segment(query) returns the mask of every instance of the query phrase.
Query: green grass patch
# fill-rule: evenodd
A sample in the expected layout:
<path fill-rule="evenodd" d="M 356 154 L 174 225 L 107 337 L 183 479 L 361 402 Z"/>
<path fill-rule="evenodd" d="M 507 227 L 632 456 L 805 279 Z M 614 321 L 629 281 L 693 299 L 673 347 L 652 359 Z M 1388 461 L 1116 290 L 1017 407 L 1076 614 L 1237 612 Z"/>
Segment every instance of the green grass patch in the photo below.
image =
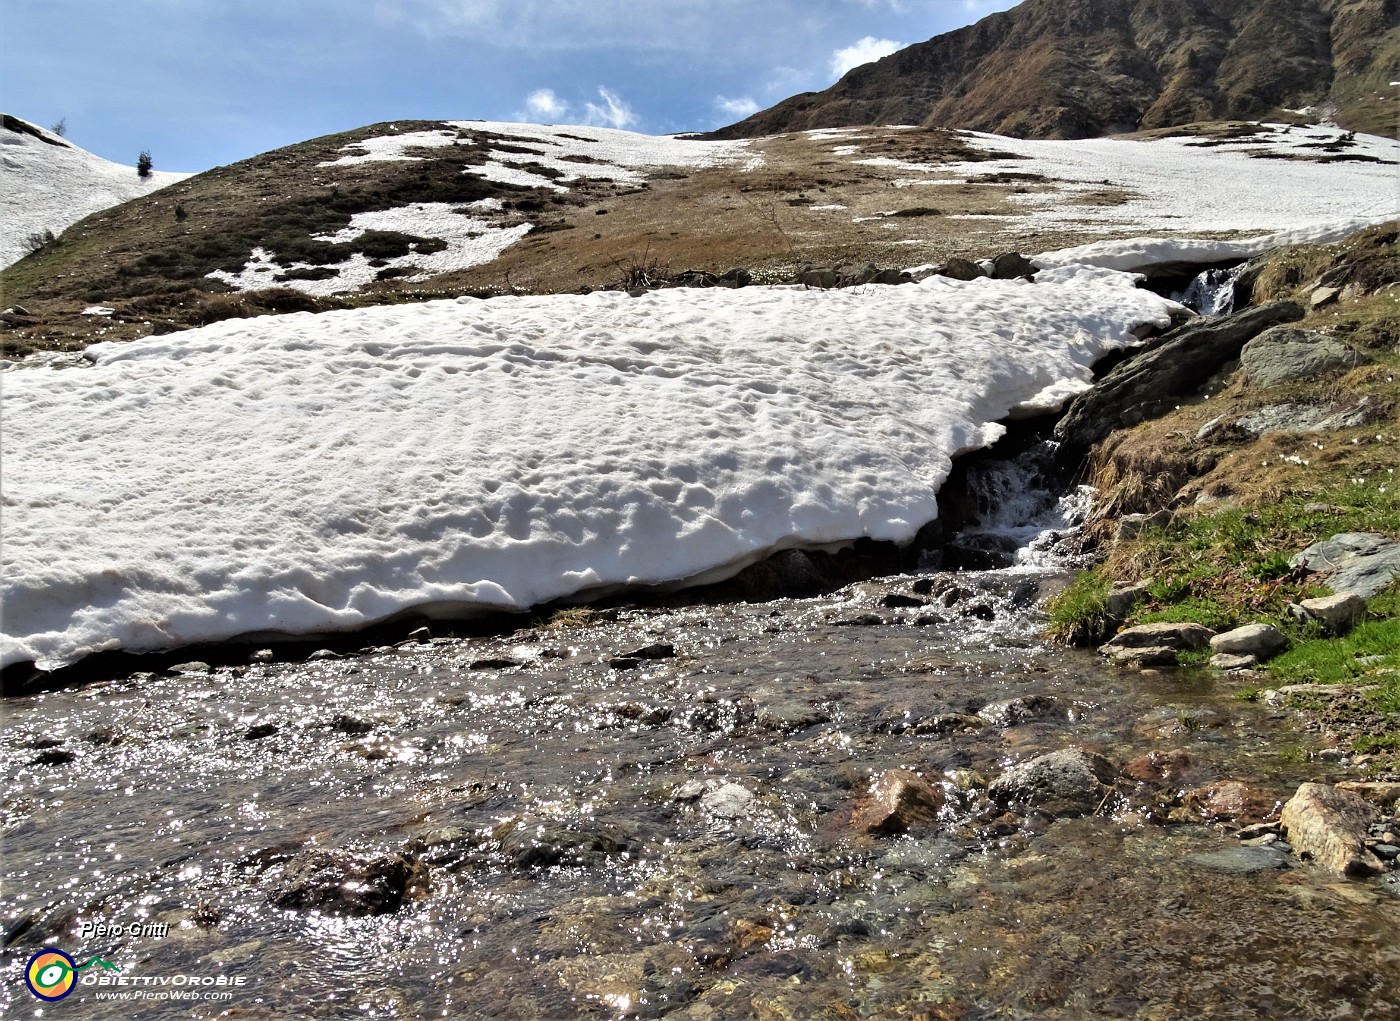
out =
<path fill-rule="evenodd" d="M 1372 602 L 1371 613 L 1383 619 L 1366 620 L 1346 635 L 1338 637 L 1319 636 L 1315 633 L 1269 663 L 1268 672 L 1279 683 L 1343 683 L 1374 675 L 1385 677 L 1384 671 L 1400 671 L 1400 609 L 1400 593 L 1393 589 Z M 1388 683 L 1392 690 L 1387 697 L 1393 702 L 1390 711 L 1400 711 L 1400 680 Z"/>
<path fill-rule="evenodd" d="M 1107 573 L 1096 567 L 1080 573 L 1067 588 L 1047 601 L 1045 610 L 1051 615 L 1046 634 L 1053 640 L 1072 645 L 1093 645 L 1106 638 L 1112 623 L 1107 611 L 1107 597 L 1113 581 Z"/>

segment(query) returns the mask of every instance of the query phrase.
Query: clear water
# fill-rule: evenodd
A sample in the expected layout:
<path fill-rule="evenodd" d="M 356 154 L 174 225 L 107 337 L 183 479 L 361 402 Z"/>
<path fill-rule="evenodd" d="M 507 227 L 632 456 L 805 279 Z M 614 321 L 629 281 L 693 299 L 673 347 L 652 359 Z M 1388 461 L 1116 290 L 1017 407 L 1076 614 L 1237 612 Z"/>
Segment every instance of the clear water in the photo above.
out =
<path fill-rule="evenodd" d="M 1339 768 L 1275 752 L 1301 741 L 1287 722 L 1205 674 L 1118 674 L 1086 655 L 1043 646 L 1029 603 L 1040 576 L 1005 573 L 953 579 L 972 593 L 928 623 L 929 610 L 880 608 L 881 593 L 913 584 L 901 578 L 812 600 L 623 610 L 613 622 L 379 649 L 339 660 L 257 664 L 188 675 L 137 676 L 5 702 L 2 920 L 13 934 L 0 980 L 4 1017 L 475 1018 L 1391 1018 L 1400 1016 L 1400 901 L 1386 881 L 1344 882 L 1305 864 L 1246 876 L 1194 864 L 1190 855 L 1237 844 L 1205 826 L 1152 823 L 1154 794 L 1127 790 L 1089 818 L 999 822 L 979 799 L 953 799 L 937 833 L 872 839 L 842 822 L 874 773 L 901 766 L 951 786 L 958 769 L 994 777 L 1011 761 L 1069 745 L 1088 745 L 1119 763 L 1155 748 L 1186 748 L 1199 782 L 1228 776 L 1284 798 L 1299 781 Z M 343 917 L 273 907 L 262 862 L 302 846 L 355 848 L 371 854 L 416 847 L 430 866 L 431 888 L 392 915 Z M 125 975 L 234 975 L 247 982 L 226 1002 L 101 1002 L 89 986 L 46 1006 L 25 991 L 20 972 L 32 953 L 49 945 L 115 962 Z M 1044 715 L 1015 725 L 941 734 L 917 722 L 1030 694 L 1054 698 Z M 168 937 L 80 937 L 83 921 L 127 922 L 167 922 Z M 695 794 L 727 782 L 754 795 L 736 819 L 715 814 Z M 530 832 L 564 850 L 558 864 L 530 865 L 508 834 Z M 677 656 L 614 670 L 616 655 L 658 641 L 673 643 Z M 422 852 L 419 840 L 453 826 L 460 840 Z M 990 622 L 959 611 L 980 602 L 994 612 Z"/>

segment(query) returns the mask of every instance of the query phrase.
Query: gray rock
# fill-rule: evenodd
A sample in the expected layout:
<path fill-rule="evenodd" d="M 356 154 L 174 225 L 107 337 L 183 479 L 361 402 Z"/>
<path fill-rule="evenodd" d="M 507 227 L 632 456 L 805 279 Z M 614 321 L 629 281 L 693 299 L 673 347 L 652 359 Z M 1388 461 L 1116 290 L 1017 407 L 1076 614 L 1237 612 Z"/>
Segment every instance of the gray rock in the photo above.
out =
<path fill-rule="evenodd" d="M 1212 637 L 1209 644 L 1212 651 L 1218 654 L 1256 657 L 1260 661 L 1266 660 L 1282 651 L 1289 644 L 1286 636 L 1273 625 L 1261 623 L 1252 623 Z"/>
<path fill-rule="evenodd" d="M 201 661 L 191 661 L 169 666 L 165 672 L 171 674 L 183 675 L 198 674 L 206 674 L 210 672 L 211 668 L 209 664 Z"/>
<path fill-rule="evenodd" d="M 1131 514 L 1120 517 L 1117 522 L 1116 533 L 1117 540 L 1125 540 L 1134 538 L 1149 528 L 1164 528 L 1171 523 L 1173 515 L 1170 510 L 1164 508 L 1150 515 L 1144 514 Z"/>
<path fill-rule="evenodd" d="M 1224 671 L 1244 669 L 1251 669 L 1258 665 L 1259 659 L 1253 655 L 1231 654 L 1220 653 L 1212 656 L 1209 662 L 1212 667 Z"/>
<path fill-rule="evenodd" d="M 1115 585 L 1108 594 L 1105 604 L 1105 611 L 1112 620 L 1122 622 L 1134 608 L 1148 597 L 1150 586 L 1145 581 L 1130 585 Z"/>
<path fill-rule="evenodd" d="M 1179 665 L 1178 650 L 1168 646 L 1123 647 L 1101 646 L 1099 651 L 1117 665 L 1130 668 L 1143 669 L 1159 667 L 1174 667 Z"/>
<path fill-rule="evenodd" d="M 1242 345 L 1270 327 L 1303 318 L 1303 309 L 1292 302 L 1274 302 L 1210 320 L 1195 319 L 1150 341 L 1132 358 L 1116 367 L 1089 391 L 1075 398 L 1054 430 L 1061 445 L 1057 455 L 1062 463 L 1077 464 L 1092 445 L 1123 425 L 1128 412 L 1192 393 L 1224 363 L 1239 356 Z"/>
<path fill-rule="evenodd" d="M 1245 378 L 1253 386 L 1272 386 L 1293 380 L 1307 378 L 1358 366 L 1369 360 L 1364 355 L 1340 341 L 1317 332 L 1284 326 L 1277 326 L 1263 332 L 1244 345 L 1240 353 L 1240 365 Z"/>
<path fill-rule="evenodd" d="M 1330 286 L 1321 286 L 1314 289 L 1309 298 L 1309 304 L 1312 309 L 1318 309 L 1334 302 L 1338 299 L 1341 293 L 1341 288 Z"/>
<path fill-rule="evenodd" d="M 1239 846 L 1218 851 L 1193 854 L 1186 859 L 1190 862 L 1218 871 L 1240 874 L 1249 874 L 1287 867 L 1288 861 L 1286 854 L 1272 846 Z"/>
<path fill-rule="evenodd" d="M 1369 600 L 1387 588 L 1400 574 L 1400 544 L 1384 536 L 1370 533 L 1339 533 L 1326 540 L 1314 544 L 1290 560 L 1290 564 L 1321 575 L 1336 593 L 1350 593 Z"/>
<path fill-rule="evenodd" d="M 676 655 L 674 647 L 671 643 L 653 643 L 621 654 L 624 659 L 654 660 L 672 658 Z"/>
<path fill-rule="evenodd" d="M 497 829 L 495 833 L 501 843 L 501 850 L 516 868 L 525 869 L 558 865 L 581 865 L 597 863 L 608 855 L 628 850 L 630 843 L 628 835 L 619 827 L 590 821 L 580 826 L 532 816 L 523 816 Z"/>
<path fill-rule="evenodd" d="M 1215 633 L 1201 624 L 1188 622 L 1178 623 L 1162 622 L 1135 626 L 1124 630 L 1113 637 L 1100 651 L 1125 648 L 1167 647 L 1179 650 L 1193 650 L 1206 648 Z"/>
<path fill-rule="evenodd" d="M 1377 814 L 1371 804 L 1354 794 L 1323 783 L 1302 783 L 1295 795 L 1284 805 L 1281 824 L 1289 843 L 1304 857 L 1310 857 L 1337 873 L 1350 876 L 1368 876 L 1380 870 L 1376 859 L 1367 853 L 1364 841 L 1368 835 L 1370 824 Z"/>
<path fill-rule="evenodd" d="M 1333 595 L 1302 600 L 1298 605 L 1307 616 L 1322 623 L 1325 628 L 1335 634 L 1344 634 L 1357 624 L 1366 612 L 1367 606 L 1366 600 L 1351 592 L 1341 592 Z"/>
<path fill-rule="evenodd" d="M 757 712 L 756 722 L 759 726 L 771 731 L 789 732 L 803 730 L 829 721 L 830 715 L 804 702 L 796 700 L 785 700 L 763 705 Z"/>
<path fill-rule="evenodd" d="M 756 801 L 754 793 L 737 783 L 729 782 L 707 792 L 700 799 L 700 805 L 705 811 L 718 818 L 725 819 L 743 819 L 751 813 Z"/>
<path fill-rule="evenodd" d="M 1236 420 L 1233 427 L 1254 437 L 1280 433 L 1305 433 L 1329 431 L 1357 427 L 1373 420 L 1380 409 L 1367 395 L 1344 405 L 1324 405 L 1289 403 L 1266 406 Z"/>
<path fill-rule="evenodd" d="M 1115 767 L 1102 757 L 1077 748 L 1071 748 L 1048 753 L 1012 766 L 990 783 L 988 788 L 989 798 L 1001 808 L 1017 805 L 1032 807 L 1050 816 L 1084 815 L 1095 811 L 1103 801 L 1117 775 Z"/>

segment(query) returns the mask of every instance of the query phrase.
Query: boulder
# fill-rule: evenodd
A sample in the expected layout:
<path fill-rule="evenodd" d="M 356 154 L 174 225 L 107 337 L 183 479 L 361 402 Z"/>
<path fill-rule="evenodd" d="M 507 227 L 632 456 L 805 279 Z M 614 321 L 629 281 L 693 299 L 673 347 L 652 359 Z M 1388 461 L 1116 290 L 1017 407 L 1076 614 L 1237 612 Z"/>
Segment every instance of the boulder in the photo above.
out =
<path fill-rule="evenodd" d="M 993 260 L 993 278 L 1003 280 L 1034 277 L 1037 269 L 1030 260 L 1020 253 L 1010 252 L 996 256 Z"/>
<path fill-rule="evenodd" d="M 1315 331 L 1283 326 L 1276 326 L 1261 333 L 1244 345 L 1240 353 L 1240 367 L 1247 382 L 1255 386 L 1272 386 L 1298 379 L 1309 378 L 1331 372 L 1353 368 L 1369 360 L 1362 354 L 1339 340 Z"/>
<path fill-rule="evenodd" d="M 986 275 L 980 265 L 967 259 L 959 257 L 950 258 L 942 271 L 942 275 L 956 280 L 968 281 L 980 278 Z"/>
<path fill-rule="evenodd" d="M 1366 600 L 1351 592 L 1342 592 L 1333 595 L 1302 600 L 1298 605 L 1307 617 L 1318 621 L 1329 631 L 1335 634 L 1344 634 L 1357 624 L 1365 614 L 1367 607 Z"/>
<path fill-rule="evenodd" d="M 1285 649 L 1289 643 L 1287 637 L 1273 625 L 1261 623 L 1252 623 L 1212 637 L 1208 643 L 1215 654 L 1238 656 L 1250 656 L 1259 661 L 1267 660 Z"/>
<path fill-rule="evenodd" d="M 1100 652 L 1112 655 L 1112 650 L 1135 648 L 1165 647 L 1177 650 L 1193 650 L 1205 648 L 1215 634 L 1208 628 L 1195 622 L 1174 623 L 1164 622 L 1133 626 L 1121 631 L 1100 648 Z"/>
<path fill-rule="evenodd" d="M 1143 783 L 1161 784 L 1178 782 L 1185 776 L 1191 765 L 1188 753 L 1183 749 L 1178 748 L 1167 751 L 1154 751 L 1129 761 L 1121 769 L 1123 775 Z"/>
<path fill-rule="evenodd" d="M 1219 781 L 1187 792 L 1182 798 L 1181 807 L 1172 813 L 1173 820 L 1183 822 L 1235 822 L 1256 823 L 1277 818 L 1279 799 L 1265 792 L 1239 781 Z"/>
<path fill-rule="evenodd" d="M 1303 783 L 1284 807 L 1281 822 L 1289 842 L 1300 856 L 1309 857 L 1335 872 L 1349 876 L 1367 876 L 1383 871 L 1378 861 L 1366 848 L 1365 840 L 1376 811 L 1370 804 L 1355 794 L 1325 784 Z"/>
<path fill-rule="evenodd" d="M 1195 319 L 1148 342 L 1135 356 L 1115 367 L 1090 390 L 1074 399 L 1055 429 L 1055 437 L 1061 444 L 1056 456 L 1065 464 L 1079 464 L 1089 448 L 1125 423 L 1133 409 L 1159 405 L 1172 398 L 1192 394 L 1226 362 L 1238 357 L 1244 344 L 1271 327 L 1303 318 L 1303 309 L 1292 302 L 1273 302 L 1209 320 Z"/>
<path fill-rule="evenodd" d="M 876 835 L 904 833 L 913 829 L 926 830 L 934 826 L 945 801 L 942 789 L 933 786 L 911 771 L 902 769 L 891 769 L 884 772 L 874 780 L 867 795 L 861 800 L 852 819 L 853 826 L 859 831 Z"/>
<path fill-rule="evenodd" d="M 1117 776 L 1117 770 L 1103 757 L 1078 748 L 1070 748 L 1044 754 L 1012 766 L 990 783 L 988 790 L 989 797 L 998 807 L 1025 806 L 1054 817 L 1085 815 L 1094 812 L 1103 802 Z"/>
<path fill-rule="evenodd" d="M 1400 543 L 1381 535 L 1370 533 L 1339 533 L 1326 540 L 1312 545 L 1290 560 L 1291 567 L 1300 567 L 1322 576 L 1335 593 L 1350 593 L 1369 600 L 1390 586 L 1400 575 Z"/>
<path fill-rule="evenodd" d="M 1312 404 L 1284 403 L 1262 407 L 1236 420 L 1233 429 L 1255 437 L 1279 433 L 1302 433 L 1331 431 L 1357 427 L 1375 419 L 1385 411 L 1367 395 L 1363 395 L 1344 404 Z"/>
<path fill-rule="evenodd" d="M 1124 647 L 1116 647 L 1105 645 L 1098 650 L 1117 665 L 1131 668 L 1144 669 L 1159 667 L 1174 667 L 1179 665 L 1178 650 L 1168 646 Z"/>

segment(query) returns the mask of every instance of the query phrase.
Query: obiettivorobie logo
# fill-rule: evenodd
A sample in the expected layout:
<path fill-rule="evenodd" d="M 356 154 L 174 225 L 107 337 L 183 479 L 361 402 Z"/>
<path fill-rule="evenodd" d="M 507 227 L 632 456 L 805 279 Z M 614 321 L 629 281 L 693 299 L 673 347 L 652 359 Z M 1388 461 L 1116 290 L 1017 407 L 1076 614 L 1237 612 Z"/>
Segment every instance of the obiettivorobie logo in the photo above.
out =
<path fill-rule="evenodd" d="M 25 980 L 28 989 L 36 998 L 51 1002 L 62 1000 L 72 992 L 77 980 L 77 972 L 95 964 L 108 971 L 120 971 L 119 966 L 95 956 L 78 965 L 69 954 L 57 948 L 49 947 L 41 950 L 31 957 L 26 967 Z"/>

